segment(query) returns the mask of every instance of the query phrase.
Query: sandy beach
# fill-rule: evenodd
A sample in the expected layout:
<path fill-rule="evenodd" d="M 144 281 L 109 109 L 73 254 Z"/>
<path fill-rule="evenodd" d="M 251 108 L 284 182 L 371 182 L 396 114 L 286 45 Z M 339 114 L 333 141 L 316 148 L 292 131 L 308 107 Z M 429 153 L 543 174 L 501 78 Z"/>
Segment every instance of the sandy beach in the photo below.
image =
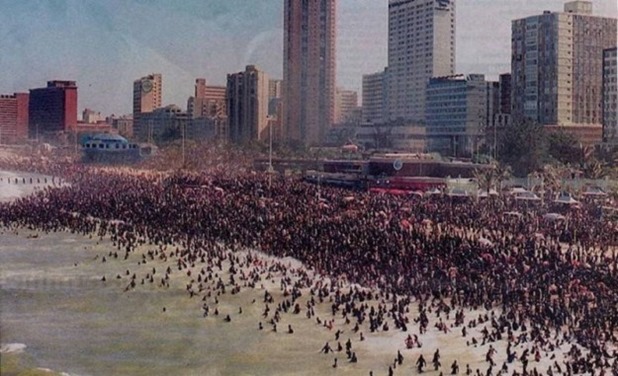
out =
<path fill-rule="evenodd" d="M 45 374 L 47 369 L 75 375 L 360 375 L 417 374 L 415 365 L 421 354 L 427 362 L 424 375 L 451 374 L 451 366 L 456 360 L 459 374 L 466 374 L 467 367 L 474 373 L 486 374 L 488 352 L 494 363 L 492 375 L 505 366 L 509 373 L 524 371 L 519 358 L 507 363 L 507 337 L 483 340 L 483 331 L 490 329 L 501 313 L 499 309 L 487 310 L 480 307 L 464 309 L 462 323 L 456 323 L 456 309 L 447 314 L 443 310 L 451 302 L 434 299 L 427 304 L 427 330 L 421 333 L 417 322 L 420 316 L 419 303 L 414 301 L 405 305 L 406 329 L 397 328 L 392 308 L 405 297 L 387 296 L 380 291 L 321 276 L 293 258 L 279 259 L 250 250 L 232 252 L 223 246 L 212 249 L 201 258 L 188 263 L 179 246 L 140 245 L 124 257 L 109 239 L 64 232 L 47 233 L 19 228 L 14 231 L 2 230 L 0 248 L 0 326 L 3 358 L 3 374 L 17 374 L 25 369 Z M 553 364 L 562 364 L 573 344 L 565 342 L 554 348 L 523 340 L 513 340 L 511 351 L 530 354 L 527 369 L 544 373 Z M 355 320 L 338 310 L 333 314 L 333 302 L 353 291 L 363 291 L 372 297 L 355 303 L 365 305 L 365 310 L 384 312 L 384 323 L 373 332 L 366 321 L 355 331 Z M 35 188 L 26 184 L 7 191 L 9 200 L 32 192 Z M 532 328 L 520 327 L 512 331 L 513 339 L 527 338 Z M 438 349 L 440 365 L 436 371 L 431 361 Z M 406 338 L 417 337 L 416 343 L 408 349 Z M 331 351 L 322 351 L 326 343 Z M 541 360 L 535 361 L 537 351 Z M 347 342 L 351 351 L 346 354 Z"/>

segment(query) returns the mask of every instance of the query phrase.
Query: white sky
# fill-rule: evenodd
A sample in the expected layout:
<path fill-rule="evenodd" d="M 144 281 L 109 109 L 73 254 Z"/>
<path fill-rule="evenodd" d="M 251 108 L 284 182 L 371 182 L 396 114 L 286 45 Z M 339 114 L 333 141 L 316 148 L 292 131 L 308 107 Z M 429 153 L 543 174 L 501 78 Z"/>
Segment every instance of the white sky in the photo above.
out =
<path fill-rule="evenodd" d="M 43 86 L 48 79 L 76 79 L 79 89 L 79 110 L 88 107 L 107 115 L 132 112 L 132 80 L 152 72 L 163 73 L 163 104 L 174 103 L 185 109 L 187 98 L 192 95 L 194 78 L 204 77 L 212 84 L 225 84 L 226 74 L 242 70 L 246 64 L 255 64 L 275 79 L 282 76 L 283 0 L 30 0 L 26 1 L 0 0 L 0 93 L 6 94 Z M 510 71 L 510 34 L 511 20 L 541 13 L 545 10 L 562 11 L 563 0 L 457 0 L 457 73 L 483 73 L 494 79 L 500 73 Z M 386 65 L 387 45 L 388 0 L 338 0 L 337 78 L 339 86 L 360 91 L 362 75 L 379 71 Z M 618 12 L 615 0 L 594 0 L 595 14 L 616 17 Z"/>

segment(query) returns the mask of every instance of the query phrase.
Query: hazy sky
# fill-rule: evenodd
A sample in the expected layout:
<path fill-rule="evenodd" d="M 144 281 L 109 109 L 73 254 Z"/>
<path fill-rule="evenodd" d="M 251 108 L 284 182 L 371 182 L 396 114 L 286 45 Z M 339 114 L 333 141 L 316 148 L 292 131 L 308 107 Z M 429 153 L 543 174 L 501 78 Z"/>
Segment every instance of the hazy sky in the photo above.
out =
<path fill-rule="evenodd" d="M 276 79 L 282 77 L 283 0 L 0 0 L 0 93 L 7 94 L 44 86 L 47 80 L 57 79 L 76 80 L 79 88 L 79 111 L 88 106 L 106 115 L 132 112 L 132 81 L 148 73 L 159 72 L 163 74 L 163 104 L 175 103 L 185 109 L 187 99 L 193 92 L 194 78 L 205 77 L 211 84 L 224 84 L 227 73 L 243 70 L 246 64 L 255 64 Z M 457 73 L 484 73 L 493 78 L 501 73 L 510 71 L 510 28 L 512 19 L 538 14 L 544 10 L 561 11 L 564 0 L 457 0 Z M 387 45 L 388 0 L 338 0 L 337 79 L 339 86 L 360 91 L 362 74 L 377 72 L 386 65 Z M 618 12 L 615 0 L 594 0 L 595 14 L 616 17 Z"/>

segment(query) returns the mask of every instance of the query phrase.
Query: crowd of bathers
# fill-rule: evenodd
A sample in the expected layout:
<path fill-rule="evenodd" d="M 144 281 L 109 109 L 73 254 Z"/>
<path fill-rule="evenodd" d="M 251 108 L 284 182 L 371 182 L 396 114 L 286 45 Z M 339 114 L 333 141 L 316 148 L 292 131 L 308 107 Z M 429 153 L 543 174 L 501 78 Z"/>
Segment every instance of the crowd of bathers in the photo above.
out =
<path fill-rule="evenodd" d="M 528 326 L 528 335 L 511 339 L 552 346 L 553 332 L 587 350 L 586 355 L 577 357 L 567 366 L 570 373 L 583 373 L 597 369 L 618 370 L 618 358 L 607 349 L 618 345 L 618 224 L 599 214 L 595 203 L 585 204 L 579 210 L 564 211 L 562 221 L 544 219 L 550 204 L 527 205 L 505 196 L 483 200 L 456 199 L 445 196 L 422 197 L 381 195 L 309 184 L 295 178 L 276 177 L 270 184 L 266 176 L 255 173 L 230 174 L 220 170 L 204 173 L 154 174 L 118 172 L 74 166 L 56 170 L 65 176 L 70 185 L 42 190 L 31 196 L 0 205 L 0 222 L 6 227 L 24 227 L 47 231 L 71 231 L 112 237 L 126 254 L 145 243 L 181 245 L 189 255 L 209 244 L 224 244 L 231 250 L 257 250 L 276 257 L 294 257 L 318 273 L 380 291 L 385 296 L 405 297 L 389 313 L 398 329 L 406 326 L 404 302 L 416 301 L 423 307 L 434 305 L 453 312 L 466 308 L 500 309 L 500 317 L 487 318 L 492 328 L 484 335 L 483 342 L 512 335 L 513 327 Z M 385 324 L 386 310 L 366 323 L 371 331 L 380 330 Z M 360 295 L 340 300 L 337 310 L 348 307 L 364 297 Z M 422 328 L 424 320 L 420 316 L 416 324 Z"/>

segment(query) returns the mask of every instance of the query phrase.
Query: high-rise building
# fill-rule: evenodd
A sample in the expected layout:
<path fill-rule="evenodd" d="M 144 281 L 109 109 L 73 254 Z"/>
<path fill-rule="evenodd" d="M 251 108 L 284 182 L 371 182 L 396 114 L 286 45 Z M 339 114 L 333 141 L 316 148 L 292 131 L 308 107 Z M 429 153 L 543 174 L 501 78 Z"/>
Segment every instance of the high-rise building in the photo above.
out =
<path fill-rule="evenodd" d="M 282 114 L 280 110 L 282 109 L 282 88 L 283 80 L 271 79 L 269 82 L 269 116 L 273 117 L 277 117 L 280 124 Z"/>
<path fill-rule="evenodd" d="M 366 75 L 363 75 L 362 88 L 362 121 L 365 123 L 381 124 L 387 122 L 388 118 L 388 106 L 386 97 L 387 91 L 387 72 L 385 69 L 384 71 Z"/>
<path fill-rule="evenodd" d="M 455 37 L 456 31 L 455 0 L 389 0 L 389 9 L 388 75 L 389 79 L 388 91 L 389 111 L 389 119 L 404 119 L 419 123 L 423 123 L 425 114 L 426 86 L 431 77 L 452 75 L 455 70 Z"/>
<path fill-rule="evenodd" d="M 270 79 L 269 82 L 269 98 L 272 99 L 277 98 L 281 98 L 282 96 L 282 86 L 283 82 L 282 80 L 274 79 Z"/>
<path fill-rule="evenodd" d="M 8 144 L 23 143 L 28 137 L 28 121 L 29 93 L 15 93 L 11 95 L 0 95 L 0 144 Z"/>
<path fill-rule="evenodd" d="M 512 21 L 512 116 L 515 123 L 527 118 L 545 125 L 563 127 L 566 131 L 584 126 L 600 127 L 602 120 L 602 50 L 616 46 L 617 23 L 615 18 L 601 17 L 592 14 L 592 3 L 588 1 L 573 1 L 565 4 L 564 12 L 554 12 L 546 11 L 541 14 Z"/>
<path fill-rule="evenodd" d="M 510 73 L 499 74 L 499 112 L 503 114 L 510 114 L 512 105 L 512 77 Z"/>
<path fill-rule="evenodd" d="M 227 100 L 228 128 L 229 140 L 236 143 L 242 143 L 257 140 L 265 140 L 269 138 L 268 129 L 268 87 L 269 83 L 267 74 L 250 64 L 243 72 L 228 75 L 227 80 Z"/>
<path fill-rule="evenodd" d="M 327 131 L 334 123 L 335 105 L 336 65 L 335 60 L 336 24 L 336 0 L 284 0 L 284 61 L 283 66 L 284 136 L 286 140 L 300 142 L 304 144 L 318 144 L 325 138 Z"/>
<path fill-rule="evenodd" d="M 341 88 L 337 88 L 336 91 L 335 122 L 335 124 L 340 124 L 351 123 L 354 119 L 355 113 L 358 108 L 358 96 L 357 92 L 350 90 L 346 90 Z"/>
<path fill-rule="evenodd" d="M 69 131 L 77 125 L 77 108 L 78 99 L 76 81 L 56 81 L 47 81 L 47 87 L 41 88 L 31 89 L 29 99 L 29 138 L 52 137 L 60 132 Z"/>
<path fill-rule="evenodd" d="M 224 118 L 227 116 L 226 103 L 226 98 L 227 86 L 209 86 L 204 78 L 198 78 L 196 80 L 194 96 L 189 98 L 187 104 L 187 111 L 191 118 Z"/>
<path fill-rule="evenodd" d="M 451 156 L 468 156 L 477 151 L 485 141 L 486 131 L 493 120 L 497 105 L 497 83 L 485 81 L 485 75 L 477 74 L 472 74 L 467 76 L 462 75 L 432 78 L 427 85 L 426 125 L 427 131 L 427 146 L 429 151 Z"/>
<path fill-rule="evenodd" d="M 147 134 L 142 128 L 141 115 L 145 113 L 150 113 L 162 106 L 162 75 L 154 73 L 133 81 L 133 131 L 136 136 Z"/>
<path fill-rule="evenodd" d="M 617 66 L 617 48 L 603 50 L 603 136 L 604 142 L 616 145 L 618 144 L 618 105 Z"/>
<path fill-rule="evenodd" d="M 151 112 L 162 106 L 162 74 L 151 74 L 134 81 L 133 86 L 133 114 L 138 114 Z"/>

